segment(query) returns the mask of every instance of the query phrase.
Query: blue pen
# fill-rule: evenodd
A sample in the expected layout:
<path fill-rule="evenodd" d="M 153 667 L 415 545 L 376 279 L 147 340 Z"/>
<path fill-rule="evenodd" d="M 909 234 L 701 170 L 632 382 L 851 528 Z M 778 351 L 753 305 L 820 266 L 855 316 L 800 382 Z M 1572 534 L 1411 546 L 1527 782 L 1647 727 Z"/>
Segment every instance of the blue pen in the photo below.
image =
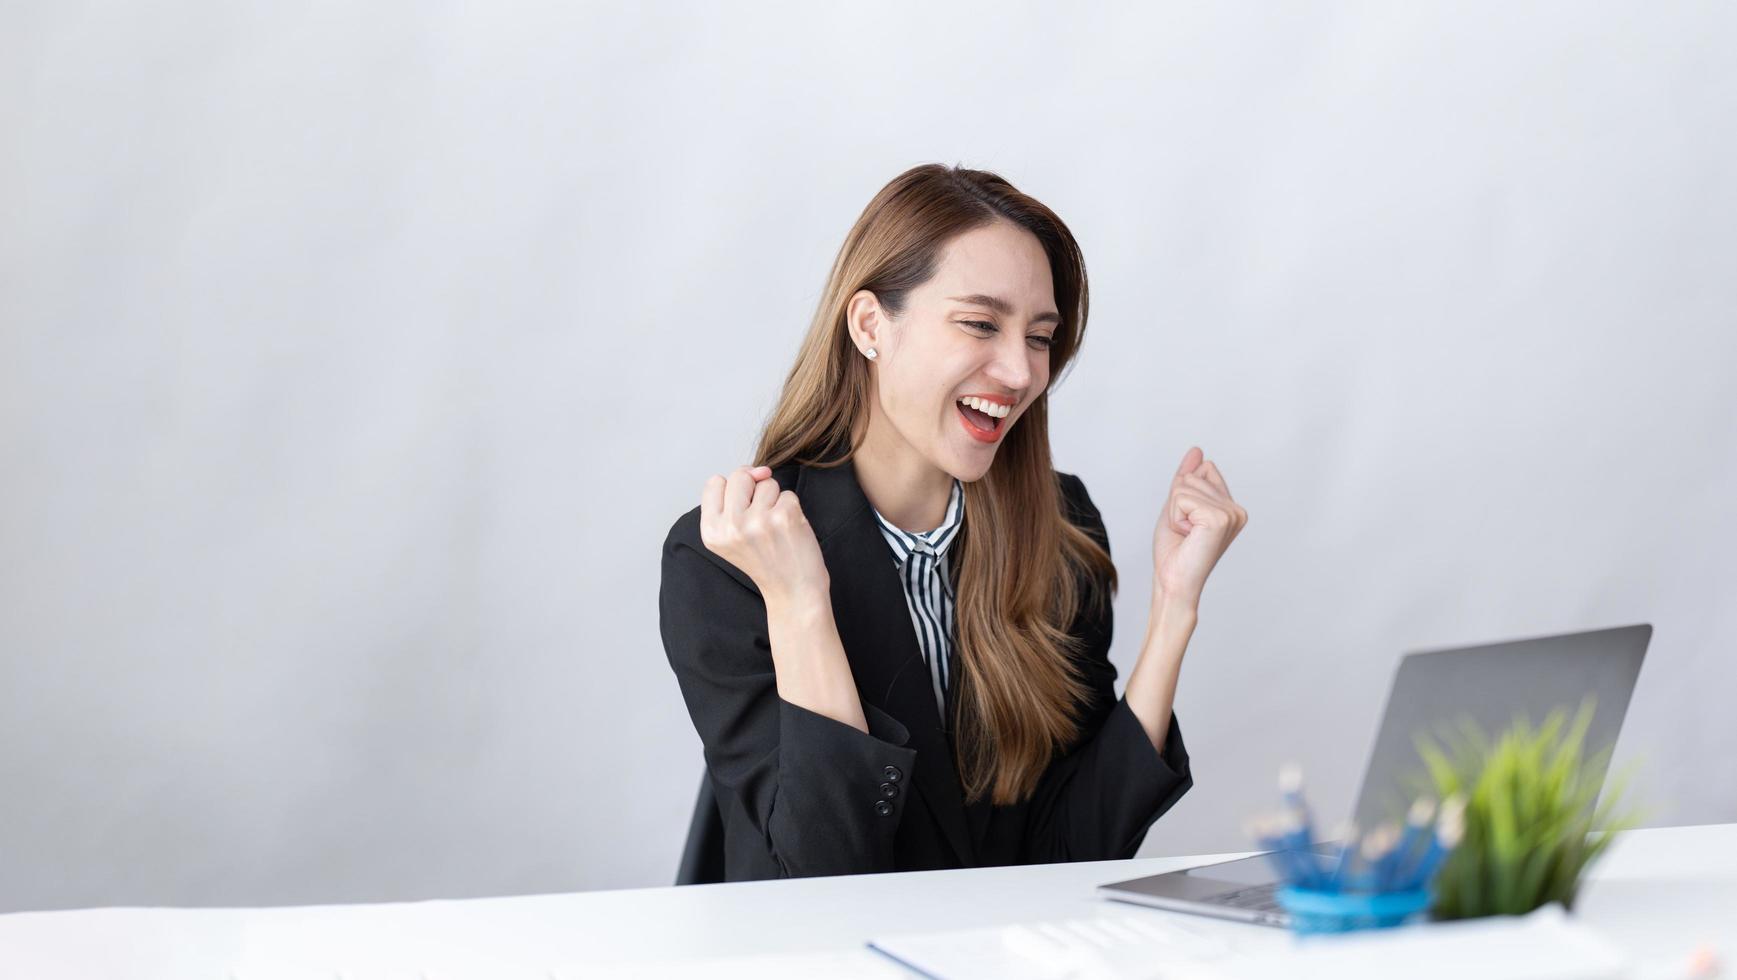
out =
<path fill-rule="evenodd" d="M 1464 799 L 1456 795 L 1443 802 L 1436 832 L 1425 853 L 1408 876 L 1408 887 L 1413 888 L 1422 888 L 1427 886 L 1442 863 L 1464 836 Z"/>
<path fill-rule="evenodd" d="M 1350 851 L 1339 887 L 1339 892 L 1355 892 L 1366 888 L 1367 863 L 1363 856 L 1366 847 L 1368 834 L 1366 833 L 1349 843 Z"/>
<path fill-rule="evenodd" d="M 1314 849 L 1316 841 L 1311 812 L 1303 795 L 1303 778 L 1300 766 L 1293 762 L 1282 766 L 1279 779 L 1281 795 L 1286 807 L 1294 813 L 1296 824 L 1292 840 L 1309 870 L 1310 887 L 1325 888 L 1330 887 L 1330 872 Z"/>
<path fill-rule="evenodd" d="M 1301 831 L 1304 846 L 1312 846 L 1314 836 L 1311 815 L 1303 796 L 1302 787 L 1302 775 L 1300 767 L 1293 763 L 1282 766 L 1279 779 L 1281 794 L 1286 807 L 1296 811 L 1301 821 Z"/>
<path fill-rule="evenodd" d="M 1414 801 L 1408 813 L 1405 829 L 1398 848 L 1394 869 L 1396 874 L 1416 855 L 1426 836 L 1430 833 L 1436 812 L 1434 800 L 1424 797 Z"/>
<path fill-rule="evenodd" d="M 1392 824 L 1386 824 L 1372 830 L 1365 838 L 1361 851 L 1365 869 L 1359 880 L 1359 891 L 1379 892 L 1387 890 L 1391 872 L 1391 863 L 1394 846 L 1400 836 L 1397 827 Z"/>
<path fill-rule="evenodd" d="M 1445 857 L 1449 846 L 1444 841 L 1443 828 L 1450 823 L 1457 823 L 1463 828 L 1464 799 L 1456 794 L 1450 796 L 1442 802 L 1437 818 L 1436 827 L 1420 856 L 1403 870 L 1406 883 L 1413 888 L 1424 887 L 1434 870 Z"/>
<path fill-rule="evenodd" d="M 1338 891 L 1343 889 L 1351 862 L 1359 845 L 1357 828 L 1354 822 L 1347 821 L 1340 827 L 1340 852 L 1334 860 L 1333 867 L 1328 876 L 1327 889 L 1331 891 Z"/>
<path fill-rule="evenodd" d="M 1373 890 L 1378 862 L 1386 853 L 1378 828 L 1347 840 L 1343 846 L 1332 876 L 1329 880 L 1331 890 L 1342 892 L 1364 892 Z"/>
<path fill-rule="evenodd" d="M 1377 866 L 1384 852 L 1380 838 L 1379 828 L 1365 833 L 1358 852 L 1358 864 L 1350 880 L 1350 890 L 1358 892 L 1373 892 L 1376 888 L 1375 879 Z"/>
<path fill-rule="evenodd" d="M 1311 889 L 1325 888 L 1326 875 L 1303 830 L 1302 817 L 1296 811 L 1288 810 L 1280 814 L 1277 821 L 1282 843 L 1297 869 L 1297 882 L 1300 887 Z"/>
<path fill-rule="evenodd" d="M 1285 848 L 1292 854 L 1299 868 L 1302 886 L 1311 889 L 1323 888 L 1325 884 L 1325 874 L 1314 851 L 1307 832 L 1306 813 L 1290 807 L 1280 816 L 1280 829 Z"/>

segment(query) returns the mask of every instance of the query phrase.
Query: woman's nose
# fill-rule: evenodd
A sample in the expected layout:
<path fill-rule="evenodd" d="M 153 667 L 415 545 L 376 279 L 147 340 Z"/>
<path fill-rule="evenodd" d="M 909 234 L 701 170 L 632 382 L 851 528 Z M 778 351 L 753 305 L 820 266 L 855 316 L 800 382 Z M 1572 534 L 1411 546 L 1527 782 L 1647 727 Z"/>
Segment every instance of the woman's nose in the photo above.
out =
<path fill-rule="evenodd" d="M 989 372 L 996 382 L 1009 388 L 1022 391 L 1031 383 L 1032 371 L 1024 337 L 1014 337 L 1015 342 L 997 345 L 996 355 Z"/>

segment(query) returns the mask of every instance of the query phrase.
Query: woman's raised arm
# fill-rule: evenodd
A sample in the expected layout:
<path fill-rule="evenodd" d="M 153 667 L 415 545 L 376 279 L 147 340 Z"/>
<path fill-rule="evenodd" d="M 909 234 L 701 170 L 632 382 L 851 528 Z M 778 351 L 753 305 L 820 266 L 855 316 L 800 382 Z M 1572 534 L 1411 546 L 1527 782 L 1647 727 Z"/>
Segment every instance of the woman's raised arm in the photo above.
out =
<path fill-rule="evenodd" d="M 858 698 L 827 598 L 821 607 L 808 592 L 783 584 L 766 594 L 736 561 L 727 561 L 706 543 L 700 530 L 710 498 L 675 522 L 664 544 L 659 602 L 663 645 L 704 748 L 708 770 L 725 814 L 745 814 L 784 876 L 894 871 L 893 840 L 911 794 L 885 799 L 879 788 L 896 771 L 898 780 L 908 780 L 917 762 L 904 725 Z M 764 556 L 782 554 L 787 568 L 800 564 L 799 548 L 765 542 L 749 546 L 747 535 L 724 547 L 753 569 Z M 799 539 L 798 528 L 814 539 L 799 511 L 759 528 Z M 731 540 L 727 524 L 717 540 Z"/>

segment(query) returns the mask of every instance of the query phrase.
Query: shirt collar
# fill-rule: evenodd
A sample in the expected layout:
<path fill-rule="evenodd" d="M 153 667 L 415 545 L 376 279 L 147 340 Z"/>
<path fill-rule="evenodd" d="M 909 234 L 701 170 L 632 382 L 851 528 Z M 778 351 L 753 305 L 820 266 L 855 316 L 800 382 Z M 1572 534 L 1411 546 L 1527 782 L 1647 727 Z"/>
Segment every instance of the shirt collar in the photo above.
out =
<path fill-rule="evenodd" d="M 876 521 L 900 564 L 904 563 L 913 552 L 943 556 L 956 537 L 964 517 L 964 500 L 961 480 L 954 478 L 944 520 L 935 529 L 925 532 L 912 532 L 901 529 L 892 524 L 870 505 Z"/>

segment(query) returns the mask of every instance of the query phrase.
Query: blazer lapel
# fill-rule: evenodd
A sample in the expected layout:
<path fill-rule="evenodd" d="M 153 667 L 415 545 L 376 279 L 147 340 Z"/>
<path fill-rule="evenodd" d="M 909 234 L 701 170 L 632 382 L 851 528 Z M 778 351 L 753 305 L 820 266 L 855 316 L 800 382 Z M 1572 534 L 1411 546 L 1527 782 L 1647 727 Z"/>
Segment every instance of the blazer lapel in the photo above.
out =
<path fill-rule="evenodd" d="M 860 697 L 903 722 L 910 734 L 908 745 L 920 753 L 913 777 L 926 803 L 963 866 L 975 865 L 974 852 L 950 742 L 943 728 L 894 558 L 856 477 L 853 461 L 822 467 L 802 466 L 795 491 L 816 534 L 829 572 L 834 615 Z"/>

